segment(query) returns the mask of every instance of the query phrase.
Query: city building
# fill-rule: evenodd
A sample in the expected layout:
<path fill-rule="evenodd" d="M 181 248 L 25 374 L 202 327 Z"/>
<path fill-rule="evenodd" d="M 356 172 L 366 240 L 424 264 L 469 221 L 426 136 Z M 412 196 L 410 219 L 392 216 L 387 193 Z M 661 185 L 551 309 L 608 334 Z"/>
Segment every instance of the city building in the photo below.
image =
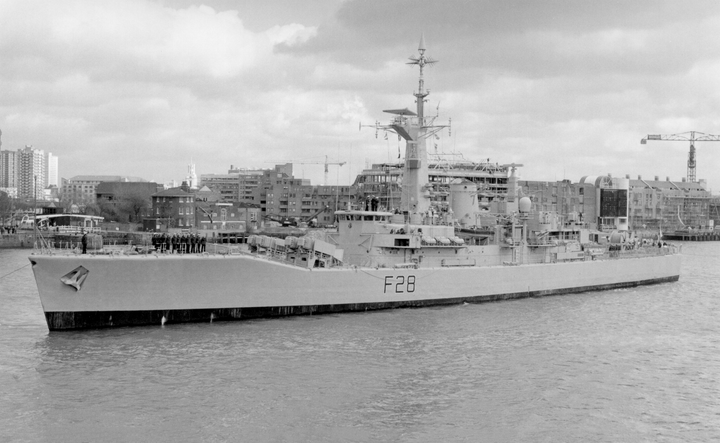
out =
<path fill-rule="evenodd" d="M 48 187 L 53 186 L 57 188 L 60 186 L 59 179 L 59 162 L 58 157 L 53 155 L 52 153 L 48 152 L 46 156 L 47 174 L 46 184 Z"/>
<path fill-rule="evenodd" d="M 709 207 L 709 218 L 712 223 L 714 229 L 720 229 L 720 196 L 714 196 L 710 198 Z"/>
<path fill-rule="evenodd" d="M 260 184 L 253 192 L 253 201 L 258 202 L 264 219 L 278 221 L 291 220 L 298 223 L 316 223 L 321 226 L 335 224 L 334 212 L 347 207 L 351 203 L 356 203 L 357 197 L 357 189 L 352 186 L 313 186 L 307 179 L 297 179 L 286 173 L 287 169 L 279 165 L 273 170 L 265 170 L 260 178 Z"/>
<path fill-rule="evenodd" d="M 42 201 L 44 194 L 44 190 L 47 184 L 47 170 L 46 157 L 44 151 L 36 149 L 29 145 L 23 149 L 17 151 L 17 168 L 18 166 L 17 179 L 18 197 L 27 199 L 36 198 Z"/>
<path fill-rule="evenodd" d="M 232 164 L 226 174 L 202 174 L 200 180 L 200 186 L 205 186 L 214 191 L 220 193 L 223 202 L 237 202 L 241 201 L 258 203 L 254 199 L 254 191 L 260 184 L 261 178 L 265 170 L 259 169 L 236 168 Z M 288 175 L 292 175 L 292 164 L 276 165 L 273 170 Z"/>
<path fill-rule="evenodd" d="M 435 192 L 447 191 L 450 182 L 455 179 L 460 178 L 468 180 L 476 185 L 479 192 L 486 202 L 504 199 L 508 191 L 509 165 L 503 165 L 496 163 L 491 163 L 489 158 L 483 162 L 474 162 L 466 159 L 459 153 L 446 154 L 442 153 L 428 154 L 428 179 Z M 363 170 L 357 177 L 353 185 L 358 191 L 358 200 L 364 201 L 370 198 L 378 199 L 380 207 L 391 210 L 400 207 L 403 163 L 393 163 L 373 164 L 371 168 Z"/>
<path fill-rule="evenodd" d="M 100 207 L 101 210 L 109 210 L 117 214 L 122 213 L 127 217 L 129 221 L 138 222 L 144 218 L 153 216 L 151 196 L 162 190 L 162 186 L 154 182 L 124 182 L 101 182 L 96 187 L 96 202 Z"/>
<path fill-rule="evenodd" d="M 247 232 L 252 229 L 256 229 L 260 226 L 261 214 L 260 207 L 254 204 L 243 202 L 228 203 L 220 202 L 212 202 L 196 201 L 195 221 L 195 225 L 199 231 L 224 231 Z"/>
<path fill-rule="evenodd" d="M 239 201 L 239 174 L 235 173 L 230 173 L 226 174 L 201 174 L 200 181 L 200 188 L 204 187 L 209 189 L 214 192 L 218 193 L 221 197 L 221 201 L 230 203 Z"/>
<path fill-rule="evenodd" d="M 138 177 L 131 177 L 115 175 L 79 175 L 63 181 L 61 191 L 61 199 L 66 202 L 81 205 L 93 204 L 96 203 L 96 191 L 99 184 L 105 182 L 147 182 L 143 179 Z"/>
<path fill-rule="evenodd" d="M 10 196 L 16 198 L 18 192 L 17 188 L 18 184 L 18 156 L 17 151 L 12 151 L 7 150 L 3 151 L 0 151 L 0 190 L 4 191 Z"/>
<path fill-rule="evenodd" d="M 51 202 L 59 202 L 59 189 L 58 187 L 53 185 L 48 185 L 43 191 L 43 200 Z"/>
<path fill-rule="evenodd" d="M 541 212 L 556 212 L 567 222 L 585 223 L 589 227 L 597 228 L 598 207 L 599 203 L 598 189 L 594 183 L 573 183 L 569 180 L 553 182 L 543 181 L 518 180 L 518 186 L 521 190 L 520 195 L 529 197 L 532 203 L 531 211 L 536 213 Z"/>
<path fill-rule="evenodd" d="M 195 196 L 193 191 L 187 188 L 178 187 L 168 189 L 152 194 L 152 216 L 145 219 L 145 228 L 156 231 L 165 230 L 169 228 L 177 228 L 190 229 L 195 226 Z"/>
<path fill-rule="evenodd" d="M 203 186 L 195 191 L 195 195 L 196 201 L 212 203 L 220 202 L 222 199 L 221 194 L 208 188 L 207 186 Z"/>
<path fill-rule="evenodd" d="M 690 182 L 683 179 L 679 181 L 672 181 L 668 176 L 664 181 L 655 176 L 653 180 L 646 180 L 640 177 L 630 180 L 629 213 L 631 229 L 661 229 L 665 232 L 689 227 L 696 228 L 708 228 L 711 217 L 711 209 L 712 193 L 707 190 L 706 181 Z"/>
<path fill-rule="evenodd" d="M 198 181 L 195 169 L 195 165 L 191 160 L 191 162 L 188 166 L 188 174 L 185 179 L 185 181 L 191 190 L 192 189 L 197 189 L 198 187 Z"/>
<path fill-rule="evenodd" d="M 0 189 L 15 197 L 29 199 L 35 197 L 41 200 L 48 198 L 57 199 L 57 189 L 59 185 L 58 168 L 58 157 L 27 145 L 24 149 L 13 151 L 0 151 Z"/>

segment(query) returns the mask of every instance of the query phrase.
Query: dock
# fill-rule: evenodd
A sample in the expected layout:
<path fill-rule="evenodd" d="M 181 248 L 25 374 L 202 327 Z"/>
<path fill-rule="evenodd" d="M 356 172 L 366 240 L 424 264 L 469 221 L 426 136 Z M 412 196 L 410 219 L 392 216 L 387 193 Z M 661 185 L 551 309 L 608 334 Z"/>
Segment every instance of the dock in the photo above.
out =
<path fill-rule="evenodd" d="M 663 234 L 663 240 L 688 241 L 720 241 L 720 231 L 716 230 L 697 230 L 693 231 L 685 230 L 679 230 Z"/>

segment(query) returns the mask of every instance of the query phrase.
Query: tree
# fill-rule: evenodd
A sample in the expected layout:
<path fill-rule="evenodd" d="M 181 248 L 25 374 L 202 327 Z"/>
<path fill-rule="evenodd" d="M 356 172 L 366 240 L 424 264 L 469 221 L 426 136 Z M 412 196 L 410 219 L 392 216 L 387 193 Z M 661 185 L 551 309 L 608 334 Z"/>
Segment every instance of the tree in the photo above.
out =
<path fill-rule="evenodd" d="M 149 193 L 145 194 L 138 192 L 130 192 L 120 196 L 118 203 L 118 212 L 127 215 L 130 222 L 140 222 L 142 219 L 147 208 L 151 207 L 151 198 Z"/>
<path fill-rule="evenodd" d="M 163 202 L 158 206 L 159 210 L 159 214 L 161 219 L 166 220 L 168 228 L 172 228 L 176 226 L 176 220 L 174 217 L 174 213 L 172 205 L 170 202 Z"/>
<path fill-rule="evenodd" d="M 114 201 L 118 217 L 131 222 L 141 222 L 146 212 L 152 208 L 152 195 L 153 191 L 147 188 L 129 188 L 123 184 L 117 184 L 114 189 Z"/>
<path fill-rule="evenodd" d="M 2 225 L 5 219 L 11 219 L 12 215 L 12 202 L 9 196 L 6 192 L 0 191 L 0 225 Z"/>
<path fill-rule="evenodd" d="M 102 201 L 97 204 L 99 209 L 99 215 L 104 217 L 105 221 L 119 221 L 118 216 L 115 205 L 111 202 L 106 201 Z"/>
<path fill-rule="evenodd" d="M 83 214 L 87 215 L 100 216 L 102 211 L 101 210 L 100 206 L 96 203 L 89 203 L 91 204 L 86 204 L 82 210 Z"/>

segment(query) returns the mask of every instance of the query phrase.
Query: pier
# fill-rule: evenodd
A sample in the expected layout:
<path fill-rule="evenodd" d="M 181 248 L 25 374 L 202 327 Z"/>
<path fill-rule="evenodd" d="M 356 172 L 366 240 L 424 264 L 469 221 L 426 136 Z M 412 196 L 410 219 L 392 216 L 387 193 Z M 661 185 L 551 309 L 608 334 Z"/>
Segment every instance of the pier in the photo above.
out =
<path fill-rule="evenodd" d="M 716 230 L 704 230 L 690 231 L 684 230 L 682 231 L 676 231 L 669 233 L 663 234 L 663 240 L 688 241 L 720 241 L 720 231 Z"/>

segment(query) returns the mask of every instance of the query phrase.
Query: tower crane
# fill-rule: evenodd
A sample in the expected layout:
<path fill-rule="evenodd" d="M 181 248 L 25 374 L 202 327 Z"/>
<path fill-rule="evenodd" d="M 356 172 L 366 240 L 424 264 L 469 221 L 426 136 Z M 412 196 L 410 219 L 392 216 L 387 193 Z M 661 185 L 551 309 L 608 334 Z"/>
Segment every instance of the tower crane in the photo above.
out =
<path fill-rule="evenodd" d="M 343 166 L 346 162 L 332 162 L 328 161 L 328 157 L 326 154 L 325 158 L 325 162 L 296 162 L 299 164 L 324 164 L 324 182 L 323 184 L 327 185 L 328 181 L 328 166 L 331 165 Z"/>
<path fill-rule="evenodd" d="M 687 178 L 688 182 L 696 182 L 696 165 L 695 142 L 700 141 L 720 141 L 720 135 L 705 134 L 705 133 L 694 131 L 684 132 L 684 133 L 664 135 L 661 134 L 649 135 L 641 140 L 641 144 L 645 144 L 649 141 L 690 141 L 690 146 L 687 164 Z"/>

